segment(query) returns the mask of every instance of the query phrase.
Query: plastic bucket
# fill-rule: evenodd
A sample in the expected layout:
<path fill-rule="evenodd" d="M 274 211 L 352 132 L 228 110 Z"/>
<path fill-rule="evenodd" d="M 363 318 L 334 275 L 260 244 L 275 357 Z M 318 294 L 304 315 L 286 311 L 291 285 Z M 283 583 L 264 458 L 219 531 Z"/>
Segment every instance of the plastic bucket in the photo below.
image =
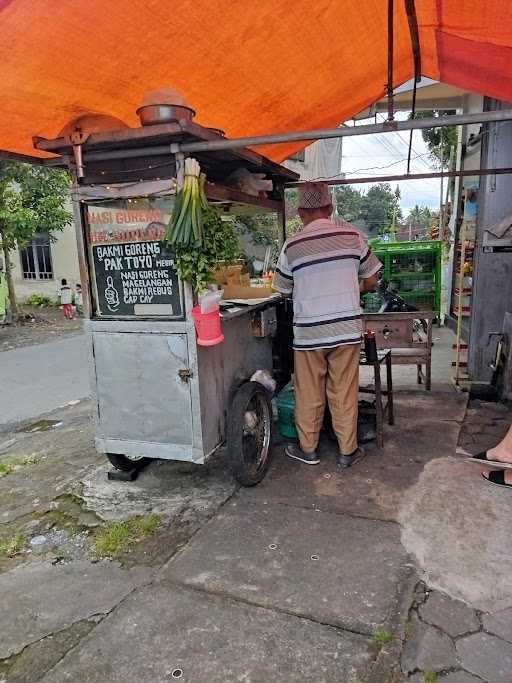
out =
<path fill-rule="evenodd" d="M 285 438 L 294 439 L 298 439 L 298 433 L 295 424 L 295 398 L 293 385 L 291 383 L 286 385 L 278 395 L 276 401 L 278 412 L 278 426 L 280 434 Z"/>
<path fill-rule="evenodd" d="M 212 346 L 220 343 L 225 339 L 222 333 L 220 316 L 218 307 L 209 313 L 203 314 L 199 306 L 195 306 L 192 310 L 192 315 L 195 325 L 198 345 L 205 346 Z"/>

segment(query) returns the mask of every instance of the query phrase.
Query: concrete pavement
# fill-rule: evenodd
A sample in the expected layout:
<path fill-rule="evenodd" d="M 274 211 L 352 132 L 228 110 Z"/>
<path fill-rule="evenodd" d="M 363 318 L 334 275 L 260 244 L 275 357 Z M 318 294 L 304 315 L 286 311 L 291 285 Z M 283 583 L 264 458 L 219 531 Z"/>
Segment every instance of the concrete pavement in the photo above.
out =
<path fill-rule="evenodd" d="M 504 539 L 512 508 L 510 496 L 481 482 L 477 468 L 466 465 L 456 445 L 478 451 L 496 442 L 509 422 L 505 407 L 475 402 L 466 412 L 466 398 L 456 393 L 405 391 L 396 394 L 396 426 L 387 429 L 384 450 L 369 447 L 368 458 L 352 470 L 338 472 L 329 442 L 323 444 L 320 466 L 307 468 L 284 457 L 281 443 L 276 445 L 273 466 L 260 486 L 240 490 L 235 486 L 221 453 L 204 467 L 175 462 L 152 462 L 132 484 L 107 480 L 107 461 L 94 451 L 89 400 L 54 413 L 61 426 L 37 433 L 15 432 L 7 434 L 15 443 L 0 455 L 0 461 L 14 468 L 0 479 L 0 594 L 8 596 L 0 605 L 3 650 L 0 654 L 1 683 L 88 681 L 92 683 L 165 683 L 178 678 L 196 683 L 243 681 L 377 683 L 510 683 L 512 606 L 509 585 L 511 553 Z M 107 531 L 121 533 L 120 520 L 157 514 L 160 523 L 151 536 L 135 540 L 111 561 L 94 556 L 95 539 Z"/>
<path fill-rule="evenodd" d="M 0 353 L 0 425 L 23 421 L 55 409 L 72 400 L 84 398 L 90 395 L 88 368 L 88 352 L 84 335 L 80 334 L 55 341 L 11 350 Z"/>

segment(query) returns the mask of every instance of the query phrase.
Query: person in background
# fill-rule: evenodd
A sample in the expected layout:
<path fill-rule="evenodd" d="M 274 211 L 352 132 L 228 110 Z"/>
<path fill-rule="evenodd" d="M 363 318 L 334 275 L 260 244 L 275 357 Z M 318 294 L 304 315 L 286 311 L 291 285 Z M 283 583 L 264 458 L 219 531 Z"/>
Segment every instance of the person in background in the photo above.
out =
<path fill-rule="evenodd" d="M 70 287 L 67 283 L 67 281 L 64 277 L 61 281 L 60 296 L 60 300 L 63 307 L 63 313 L 65 318 L 69 319 L 73 319 L 74 315 L 72 303 L 72 292 Z"/>
<path fill-rule="evenodd" d="M 382 265 L 369 248 L 360 232 L 350 224 L 336 224 L 331 219 L 333 208 L 328 187 L 320 183 L 305 183 L 299 187 L 299 214 L 304 227 L 302 231 L 285 242 L 274 276 L 273 289 L 285 295 L 292 295 L 294 312 L 295 416 L 300 445 L 288 445 L 285 450 L 288 456 L 310 465 L 318 464 L 317 448 L 327 398 L 332 416 L 333 427 L 339 443 L 338 465 L 344 469 L 354 464 L 365 454 L 358 448 L 357 433 L 359 377 L 359 362 L 362 327 L 360 301 L 360 294 L 375 288 Z"/>
<path fill-rule="evenodd" d="M 470 458 L 470 461 L 479 464 L 494 468 L 500 468 L 486 473 L 482 472 L 483 478 L 492 484 L 512 490 L 512 425 L 503 439 L 494 447 L 484 452 L 482 452 Z"/>
<path fill-rule="evenodd" d="M 78 316 L 83 316 L 83 304 L 82 291 L 81 284 L 77 283 L 75 287 L 75 306 L 76 312 Z"/>

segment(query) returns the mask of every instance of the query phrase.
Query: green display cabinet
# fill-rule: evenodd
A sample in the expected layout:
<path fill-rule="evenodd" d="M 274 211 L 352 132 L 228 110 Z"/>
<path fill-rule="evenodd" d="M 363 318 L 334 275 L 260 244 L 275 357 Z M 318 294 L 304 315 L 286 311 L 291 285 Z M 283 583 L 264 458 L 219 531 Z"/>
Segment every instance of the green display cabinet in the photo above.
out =
<path fill-rule="evenodd" d="M 395 242 L 382 242 L 378 240 L 370 240 L 370 246 L 383 265 L 383 276 L 389 284 L 390 289 L 396 291 L 406 302 L 415 306 L 420 310 L 432 310 L 439 315 L 441 310 L 442 245 L 439 240 Z M 375 295 L 370 294 L 363 298 L 365 312 L 374 312 L 377 306 Z"/>

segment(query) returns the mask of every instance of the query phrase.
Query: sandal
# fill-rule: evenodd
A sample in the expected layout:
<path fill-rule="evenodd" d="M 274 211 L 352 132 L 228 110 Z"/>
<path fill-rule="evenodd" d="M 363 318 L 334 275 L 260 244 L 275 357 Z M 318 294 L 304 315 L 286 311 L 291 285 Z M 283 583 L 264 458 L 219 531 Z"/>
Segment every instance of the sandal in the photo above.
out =
<path fill-rule="evenodd" d="M 482 472 L 482 477 L 487 481 L 492 484 L 504 488 L 508 488 L 512 489 L 512 484 L 505 483 L 505 472 L 502 470 L 495 470 L 488 473 L 488 476 L 485 476 Z"/>
<path fill-rule="evenodd" d="M 503 462 L 489 459 L 487 457 L 487 452 L 485 451 L 472 456 L 467 458 L 467 462 L 473 462 L 482 465 L 507 469 L 512 469 L 512 463 Z"/>

